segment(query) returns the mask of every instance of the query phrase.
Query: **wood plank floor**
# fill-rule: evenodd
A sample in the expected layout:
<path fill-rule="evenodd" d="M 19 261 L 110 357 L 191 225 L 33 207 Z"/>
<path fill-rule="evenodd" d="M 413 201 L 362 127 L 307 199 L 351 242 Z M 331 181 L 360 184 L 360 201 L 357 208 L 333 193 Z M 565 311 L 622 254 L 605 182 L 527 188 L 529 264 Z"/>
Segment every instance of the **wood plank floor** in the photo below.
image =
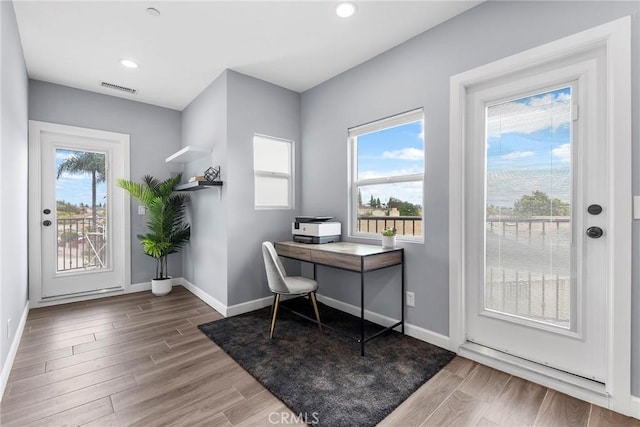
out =
<path fill-rule="evenodd" d="M 5 426 L 60 426 L 67 425 L 114 426 L 138 425 L 239 426 L 291 425 L 295 415 L 196 328 L 197 324 L 217 320 L 222 316 L 182 287 L 176 287 L 170 295 L 158 299 L 145 292 L 32 310 L 29 314 L 24 333 L 0 408 L 0 425 Z M 450 364 L 422 387 L 382 422 L 384 426 L 476 425 L 481 426 L 537 425 L 542 426 L 602 426 L 621 425 L 640 426 L 640 421 L 625 417 L 457 356 Z"/>

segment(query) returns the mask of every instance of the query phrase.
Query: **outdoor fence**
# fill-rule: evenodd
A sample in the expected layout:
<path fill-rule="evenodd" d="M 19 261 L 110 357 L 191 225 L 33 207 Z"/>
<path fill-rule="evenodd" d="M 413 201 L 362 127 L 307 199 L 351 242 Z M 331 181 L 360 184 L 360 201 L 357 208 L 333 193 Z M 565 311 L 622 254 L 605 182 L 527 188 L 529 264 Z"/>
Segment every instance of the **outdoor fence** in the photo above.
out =
<path fill-rule="evenodd" d="M 360 216 L 357 218 L 358 224 L 358 231 L 360 232 L 380 234 L 386 227 L 392 227 L 396 229 L 398 235 L 417 236 L 422 236 L 422 217 L 418 216 L 399 216 L 395 217 L 385 216 Z"/>
<path fill-rule="evenodd" d="M 485 308 L 565 327 L 569 327 L 571 308 L 570 252 L 571 238 L 571 223 L 569 217 L 491 217 L 486 218 L 486 255 Z"/>
<path fill-rule="evenodd" d="M 569 217 L 490 217 L 486 218 L 486 250 L 485 307 L 488 309 L 567 327 L 570 320 L 570 300 L 571 292 L 569 268 L 571 225 Z M 358 231 L 379 234 L 387 227 L 395 227 L 399 236 L 421 236 L 423 232 L 423 217 L 405 216 L 358 216 L 357 221 Z M 552 258 L 555 264 L 552 268 L 548 267 Z"/>
<path fill-rule="evenodd" d="M 94 225 L 92 217 L 81 217 L 77 218 L 57 218 L 57 271 L 60 272 L 73 270 L 107 268 L 107 245 L 105 221 L 105 217 L 97 217 Z"/>

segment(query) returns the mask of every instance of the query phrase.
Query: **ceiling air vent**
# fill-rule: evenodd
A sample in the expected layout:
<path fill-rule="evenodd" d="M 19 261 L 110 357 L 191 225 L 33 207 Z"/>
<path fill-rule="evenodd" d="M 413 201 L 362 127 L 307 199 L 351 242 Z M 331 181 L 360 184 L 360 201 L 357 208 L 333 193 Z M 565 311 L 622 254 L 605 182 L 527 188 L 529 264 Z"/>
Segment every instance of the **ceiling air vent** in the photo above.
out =
<path fill-rule="evenodd" d="M 111 83 L 102 81 L 100 86 L 107 88 L 124 92 L 131 94 L 136 94 L 138 90 L 130 88 Z"/>

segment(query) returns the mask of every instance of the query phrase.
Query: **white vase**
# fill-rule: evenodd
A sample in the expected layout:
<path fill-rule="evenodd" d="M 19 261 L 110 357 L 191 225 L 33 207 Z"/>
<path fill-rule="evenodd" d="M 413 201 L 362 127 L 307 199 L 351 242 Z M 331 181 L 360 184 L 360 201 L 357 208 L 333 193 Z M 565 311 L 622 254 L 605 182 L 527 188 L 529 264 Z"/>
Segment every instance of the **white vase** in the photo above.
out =
<path fill-rule="evenodd" d="M 382 247 L 385 248 L 395 248 L 396 244 L 396 237 L 395 235 L 391 236 L 384 236 L 383 234 L 382 239 Z"/>
<path fill-rule="evenodd" d="M 171 277 L 166 279 L 152 279 L 152 293 L 156 296 L 162 296 L 166 295 L 170 293 L 172 289 L 172 281 Z"/>

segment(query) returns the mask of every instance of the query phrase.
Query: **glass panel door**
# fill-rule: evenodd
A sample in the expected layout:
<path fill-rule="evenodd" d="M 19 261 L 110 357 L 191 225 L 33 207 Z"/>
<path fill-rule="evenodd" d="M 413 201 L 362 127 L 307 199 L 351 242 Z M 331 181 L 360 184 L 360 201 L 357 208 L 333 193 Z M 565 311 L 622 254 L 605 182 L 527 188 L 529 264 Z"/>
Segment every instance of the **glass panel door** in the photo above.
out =
<path fill-rule="evenodd" d="M 484 308 L 490 313 L 522 318 L 528 321 L 540 322 L 571 330 L 572 314 L 572 217 L 571 213 L 572 163 L 572 86 L 566 86 L 492 105 L 486 108 L 485 280 L 484 291 Z"/>

